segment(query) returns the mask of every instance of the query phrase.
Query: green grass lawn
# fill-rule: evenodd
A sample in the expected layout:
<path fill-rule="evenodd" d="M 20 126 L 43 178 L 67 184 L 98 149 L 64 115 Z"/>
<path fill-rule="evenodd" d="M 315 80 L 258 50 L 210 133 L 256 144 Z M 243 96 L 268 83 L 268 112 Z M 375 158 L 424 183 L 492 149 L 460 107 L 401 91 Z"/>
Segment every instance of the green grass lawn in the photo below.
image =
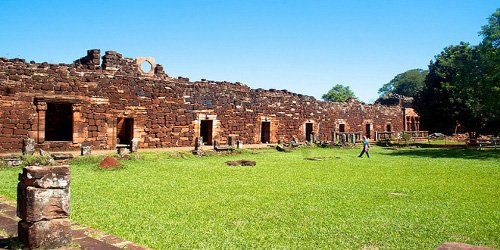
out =
<path fill-rule="evenodd" d="M 93 227 L 155 249 L 178 248 L 304 248 L 359 249 L 373 247 L 384 249 L 432 249 L 445 242 L 454 241 L 500 248 L 500 151 L 490 150 L 438 149 L 408 149 L 392 150 L 374 146 L 371 151 L 372 158 L 357 158 L 360 149 L 326 149 L 318 148 L 302 149 L 287 153 L 280 153 L 273 150 L 248 151 L 238 155 L 198 157 L 187 155 L 187 158 L 169 156 L 168 153 L 142 153 L 140 160 L 123 161 L 125 168 L 120 170 L 97 170 L 97 157 L 78 158 L 71 164 L 72 172 L 71 192 L 72 212 L 71 219 L 85 225 Z M 18 169 L 0 169 L 0 194 L 15 198 Z M 225 160 L 256 160 L 256 167 L 230 167 L 225 165 Z M 326 157 L 321 161 L 304 160 L 308 157 Z"/>

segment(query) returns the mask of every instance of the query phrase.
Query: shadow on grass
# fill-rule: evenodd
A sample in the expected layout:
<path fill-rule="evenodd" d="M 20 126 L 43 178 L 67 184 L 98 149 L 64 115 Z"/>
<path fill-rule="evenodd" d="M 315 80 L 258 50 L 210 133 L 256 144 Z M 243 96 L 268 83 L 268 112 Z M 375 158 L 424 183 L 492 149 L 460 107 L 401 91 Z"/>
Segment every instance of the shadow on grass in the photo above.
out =
<path fill-rule="evenodd" d="M 389 148 L 385 148 L 388 150 L 386 152 L 390 150 L 395 150 L 387 154 L 389 156 L 400 156 L 417 157 L 440 158 L 451 158 L 474 159 L 480 159 L 484 160 L 493 159 L 500 159 L 500 150 L 491 149 L 479 150 L 474 149 L 452 148 L 422 148 L 410 149 L 404 148 L 396 150 Z"/>
<path fill-rule="evenodd" d="M 21 249 L 21 245 L 20 245 L 18 237 L 5 238 L 1 238 L 0 236 L 0 249 Z"/>

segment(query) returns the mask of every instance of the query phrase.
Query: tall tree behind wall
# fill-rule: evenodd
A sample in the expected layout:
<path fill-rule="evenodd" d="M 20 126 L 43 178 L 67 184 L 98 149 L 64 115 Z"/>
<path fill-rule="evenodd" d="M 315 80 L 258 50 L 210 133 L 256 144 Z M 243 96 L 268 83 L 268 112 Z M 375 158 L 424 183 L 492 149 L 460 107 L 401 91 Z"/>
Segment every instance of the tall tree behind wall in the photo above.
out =
<path fill-rule="evenodd" d="M 464 130 L 470 132 L 471 136 L 476 136 L 481 133 L 499 134 L 500 88 L 500 52 L 498 44 L 500 25 L 499 21 L 500 10 L 497 10 L 489 19 L 488 25 L 484 25 L 481 33 L 485 38 L 479 46 L 471 46 L 467 43 L 446 47 L 429 66 L 429 73 L 426 78 L 424 88 L 417 96 L 415 100 L 415 108 L 420 115 L 422 124 L 431 131 L 451 133 L 458 123 Z"/>

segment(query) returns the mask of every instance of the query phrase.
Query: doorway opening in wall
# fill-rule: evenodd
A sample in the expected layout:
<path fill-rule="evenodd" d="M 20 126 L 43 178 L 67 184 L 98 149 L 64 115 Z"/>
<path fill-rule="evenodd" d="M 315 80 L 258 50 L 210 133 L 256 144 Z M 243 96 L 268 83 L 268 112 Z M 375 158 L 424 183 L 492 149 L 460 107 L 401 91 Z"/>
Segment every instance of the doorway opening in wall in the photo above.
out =
<path fill-rule="evenodd" d="M 73 120 L 72 103 L 47 103 L 47 107 L 45 119 L 45 141 L 73 141 Z"/>
<path fill-rule="evenodd" d="M 365 127 L 366 136 L 369 140 L 371 137 L 371 124 L 366 124 Z"/>
<path fill-rule="evenodd" d="M 261 143 L 270 143 L 270 128 L 271 123 L 267 121 L 263 121 L 261 127 Z"/>
<path fill-rule="evenodd" d="M 213 129 L 213 121 L 211 120 L 201 120 L 200 129 L 200 135 L 203 139 L 203 143 L 206 145 L 212 145 L 213 137 L 212 139 Z"/>
<path fill-rule="evenodd" d="M 125 144 L 130 145 L 133 138 L 134 119 L 132 118 L 118 118 L 117 121 L 117 144 Z"/>
<path fill-rule="evenodd" d="M 387 124 L 386 126 L 386 130 L 387 132 L 391 132 L 392 129 L 391 124 Z"/>
<path fill-rule="evenodd" d="M 311 135 L 313 132 L 313 123 L 306 123 L 305 126 L 306 124 L 305 131 L 306 137 L 306 141 L 310 141 L 311 139 Z"/>
<path fill-rule="evenodd" d="M 345 124 L 339 124 L 339 132 L 343 133 L 344 131 L 345 133 Z"/>

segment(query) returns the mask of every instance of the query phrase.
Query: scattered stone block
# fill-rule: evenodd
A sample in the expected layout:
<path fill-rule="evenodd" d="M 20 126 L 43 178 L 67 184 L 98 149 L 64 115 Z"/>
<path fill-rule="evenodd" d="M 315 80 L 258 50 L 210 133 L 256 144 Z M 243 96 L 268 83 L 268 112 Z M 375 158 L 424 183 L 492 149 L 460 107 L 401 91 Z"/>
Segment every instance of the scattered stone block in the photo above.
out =
<path fill-rule="evenodd" d="M 256 162 L 255 161 L 243 160 L 239 160 L 237 161 L 227 161 L 226 164 L 230 166 L 255 166 L 256 164 Z"/>
<path fill-rule="evenodd" d="M 82 146 L 81 149 L 81 156 L 87 155 L 91 155 L 91 146 Z"/>
<path fill-rule="evenodd" d="M 139 148 L 139 146 L 140 140 L 137 138 L 135 138 L 131 140 L 131 144 L 130 151 L 133 152 L 137 152 Z"/>
<path fill-rule="evenodd" d="M 31 138 L 26 138 L 28 139 L 23 139 L 23 143 L 22 152 L 23 155 L 33 155 L 35 151 L 35 140 Z"/>
<path fill-rule="evenodd" d="M 121 144 L 116 146 L 117 152 L 119 155 L 123 157 L 123 156 L 129 154 L 130 152 L 129 147 L 130 146 Z"/>
<path fill-rule="evenodd" d="M 5 162 L 8 165 L 6 166 L 13 167 L 20 166 L 23 162 L 21 158 L 21 157 L 13 155 L 9 156 L 5 156 L 0 159 Z"/>
<path fill-rule="evenodd" d="M 286 148 L 284 147 L 286 146 L 281 145 L 277 145 L 276 148 L 277 151 L 282 152 L 288 152 L 290 151 Z"/>
<path fill-rule="evenodd" d="M 58 161 L 62 161 L 74 158 L 72 154 L 68 153 L 54 153 L 49 155 L 55 160 Z"/>

